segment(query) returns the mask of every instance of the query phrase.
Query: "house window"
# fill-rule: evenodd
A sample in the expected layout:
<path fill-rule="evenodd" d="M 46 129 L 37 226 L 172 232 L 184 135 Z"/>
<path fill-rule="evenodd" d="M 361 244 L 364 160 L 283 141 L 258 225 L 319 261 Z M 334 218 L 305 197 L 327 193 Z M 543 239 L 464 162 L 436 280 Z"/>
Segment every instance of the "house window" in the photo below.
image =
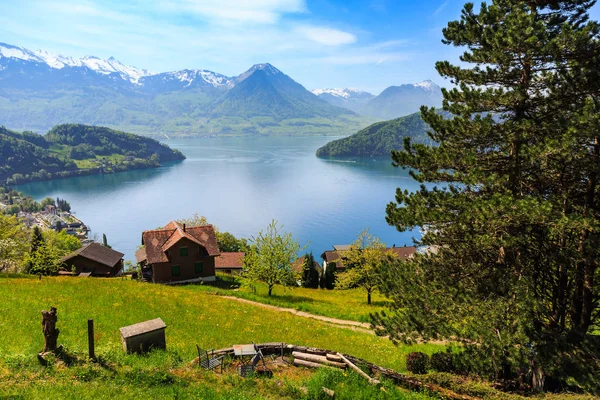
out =
<path fill-rule="evenodd" d="M 203 267 L 203 262 L 195 262 L 194 265 L 195 273 L 200 274 L 198 273 L 202 273 Z"/>
<path fill-rule="evenodd" d="M 171 269 L 171 274 L 173 277 L 180 276 L 180 266 L 172 266 Z"/>
<path fill-rule="evenodd" d="M 180 256 L 184 257 L 188 256 L 188 248 L 186 247 L 181 247 L 180 250 Z"/>

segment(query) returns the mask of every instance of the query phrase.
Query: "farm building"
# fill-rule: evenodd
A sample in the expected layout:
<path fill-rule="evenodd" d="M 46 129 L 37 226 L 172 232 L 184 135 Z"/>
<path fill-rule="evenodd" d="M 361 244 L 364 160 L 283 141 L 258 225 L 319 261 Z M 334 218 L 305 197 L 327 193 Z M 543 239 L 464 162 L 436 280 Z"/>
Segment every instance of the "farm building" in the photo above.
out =
<path fill-rule="evenodd" d="M 64 264 L 64 268 L 67 274 L 76 275 L 94 276 L 99 277 L 110 277 L 118 275 L 123 270 L 123 258 L 124 254 L 95 242 L 91 242 L 70 254 L 64 257 L 60 261 Z"/>
<path fill-rule="evenodd" d="M 220 254 L 213 226 L 209 225 L 186 228 L 185 224 L 172 221 L 162 229 L 143 231 L 142 236 L 142 248 L 136 252 L 136 260 L 142 269 L 142 277 L 149 281 L 157 283 L 182 283 L 215 280 L 215 258 Z"/>

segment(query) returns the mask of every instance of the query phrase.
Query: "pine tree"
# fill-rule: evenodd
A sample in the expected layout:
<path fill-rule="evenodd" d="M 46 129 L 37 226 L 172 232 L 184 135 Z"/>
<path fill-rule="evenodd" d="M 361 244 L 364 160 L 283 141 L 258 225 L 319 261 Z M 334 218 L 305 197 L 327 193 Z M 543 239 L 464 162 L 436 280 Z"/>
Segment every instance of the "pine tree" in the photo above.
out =
<path fill-rule="evenodd" d="M 319 280 L 320 276 L 319 272 L 315 267 L 315 261 L 314 256 L 312 252 L 305 254 L 304 258 L 304 262 L 302 272 L 302 280 L 301 278 L 302 287 L 309 288 L 319 288 Z"/>
<path fill-rule="evenodd" d="M 446 44 L 465 47 L 460 66 L 438 61 L 437 71 L 457 86 L 444 92 L 444 109 L 450 116 L 422 107 L 422 118 L 431 128 L 430 136 L 438 146 L 405 143 L 405 150 L 392 152 L 394 165 L 412 169 L 411 173 L 417 181 L 432 183 L 413 193 L 397 190 L 396 201 L 387 206 L 387 221 L 401 231 L 423 226 L 426 230 L 419 244 L 429 246 L 431 251 L 408 262 L 386 268 L 382 291 L 393 299 L 397 311 L 376 316 L 374 321 L 392 340 L 410 342 L 417 338 L 450 338 L 462 340 L 465 358 L 477 372 L 504 379 L 532 369 L 536 386 L 542 387 L 544 375 L 560 375 L 576 356 L 584 356 L 587 335 L 599 321 L 598 307 L 600 284 L 598 273 L 599 247 L 598 178 L 600 170 L 598 144 L 596 95 L 600 92 L 598 74 L 598 26 L 586 18 L 593 1 L 535 1 L 496 0 L 476 11 L 472 3 L 465 4 L 460 21 L 450 22 L 443 32 Z M 579 359 L 575 364 L 584 367 L 594 365 Z"/>

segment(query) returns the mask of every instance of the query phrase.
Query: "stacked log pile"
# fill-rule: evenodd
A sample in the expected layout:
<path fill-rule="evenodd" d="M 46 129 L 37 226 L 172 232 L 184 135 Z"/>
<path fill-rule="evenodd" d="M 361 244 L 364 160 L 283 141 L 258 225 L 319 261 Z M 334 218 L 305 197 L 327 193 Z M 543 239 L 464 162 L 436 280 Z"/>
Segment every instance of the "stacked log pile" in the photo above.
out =
<path fill-rule="evenodd" d="M 368 379 L 372 384 L 379 384 L 378 380 L 370 377 L 362 369 L 373 375 L 391 380 L 398 385 L 413 390 L 423 390 L 435 392 L 441 395 L 444 399 L 457 400 L 478 400 L 478 398 L 457 393 L 453 391 L 437 385 L 422 382 L 415 378 L 397 372 L 393 370 L 376 365 L 359 358 L 329 350 L 296 345 L 279 342 L 258 344 L 257 345 L 265 356 L 270 355 L 293 356 L 293 352 L 308 354 L 314 356 L 323 356 L 327 361 L 339 363 L 344 362 L 345 365 L 349 366 L 348 362 L 356 367 L 349 367 Z M 227 355 L 233 356 L 233 347 L 216 350 L 214 356 Z M 328 367 L 339 368 L 325 363 L 302 359 L 303 361 L 318 364 L 317 368 Z M 191 363 L 197 364 L 197 359 Z M 337 359 L 335 356 L 341 356 Z"/>

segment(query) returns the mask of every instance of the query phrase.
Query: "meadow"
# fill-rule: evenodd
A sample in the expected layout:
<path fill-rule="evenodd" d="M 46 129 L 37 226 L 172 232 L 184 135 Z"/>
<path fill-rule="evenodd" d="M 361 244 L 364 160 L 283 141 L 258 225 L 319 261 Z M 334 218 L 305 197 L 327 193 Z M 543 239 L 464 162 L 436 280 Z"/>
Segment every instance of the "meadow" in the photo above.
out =
<path fill-rule="evenodd" d="M 250 385 L 226 376 L 215 377 L 187 367 L 196 355 L 195 343 L 205 348 L 220 348 L 239 343 L 284 342 L 325 348 L 354 355 L 375 363 L 402 371 L 406 354 L 417 349 L 430 353 L 440 349 L 439 345 L 394 346 L 388 339 L 285 313 L 272 313 L 261 307 L 237 302 L 188 287 L 170 287 L 119 279 L 83 279 L 64 277 L 9 277 L 0 273 L 0 338 L 0 369 L 1 395 L 24 393 L 29 397 L 50 398 L 68 393 L 68 397 L 88 396 L 98 398 L 117 392 L 120 397 L 137 397 L 145 387 L 158 397 L 187 395 L 208 398 L 271 398 L 272 391 L 260 384 L 248 392 L 253 396 L 245 397 L 236 391 L 236 385 Z M 166 322 L 167 351 L 141 357 L 123 354 L 118 328 L 158 317 Z M 77 361 L 74 366 L 40 367 L 36 355 L 43 347 L 40 311 L 55 306 L 58 310 L 59 341 Z M 94 318 L 96 350 L 100 363 L 85 362 L 87 347 L 87 321 Z M 299 398 L 293 383 L 281 383 L 290 390 L 290 395 L 277 391 L 273 398 Z M 208 384 L 214 379 L 232 382 Z M 274 382 L 263 382 L 268 388 Z"/>
<path fill-rule="evenodd" d="M 274 375 L 270 378 L 260 377 L 240 378 L 232 367 L 222 374 L 202 370 L 191 362 L 196 356 L 195 344 L 205 348 L 220 348 L 242 343 L 283 342 L 324 348 L 349 354 L 404 373 L 407 352 L 420 351 L 431 354 L 444 348 L 439 344 L 422 344 L 411 346 L 395 346 L 388 339 L 288 313 L 275 312 L 256 305 L 242 303 L 207 292 L 207 286 L 190 286 L 174 287 L 144 283 L 119 278 L 109 279 L 58 277 L 37 277 L 0 274 L 0 398 L 81 399 L 125 398 L 280 399 L 327 399 L 321 387 L 334 389 L 337 399 L 398 399 L 425 400 L 440 397 L 433 393 L 407 391 L 384 380 L 381 387 L 370 386 L 365 379 L 350 371 L 326 370 L 313 371 L 307 369 L 273 365 Z M 161 317 L 166 324 L 167 351 L 152 351 L 146 355 L 126 355 L 122 348 L 118 327 Z M 59 344 L 64 346 L 64 356 L 49 359 L 47 366 L 42 366 L 36 356 L 43 347 L 40 312 L 52 306 L 58 309 Z M 483 381 L 474 381 L 446 374 L 430 374 L 425 377 L 437 385 L 444 382 L 455 391 L 484 398 L 522 400 L 521 396 L 499 392 Z M 311 291 L 313 303 L 329 301 L 341 310 L 353 293 L 357 299 L 363 299 L 362 292 L 326 291 Z M 94 318 L 95 330 L 96 360 L 87 359 L 87 321 Z M 592 397 L 565 395 L 547 395 L 542 398 L 578 400 Z M 287 296 L 299 295 L 303 290 L 293 289 Z"/>
<path fill-rule="evenodd" d="M 266 304 L 293 309 L 327 317 L 363 322 L 370 322 L 369 314 L 382 311 L 390 301 L 378 292 L 373 293 L 372 304 L 367 304 L 367 296 L 365 291 L 359 288 L 344 290 L 310 289 L 299 287 L 284 287 L 280 285 L 275 285 L 272 296 L 268 296 L 268 286 L 259 282 L 251 282 L 238 276 L 219 274 L 216 282 L 210 284 L 186 286 L 185 289 L 195 292 L 207 292 L 222 295 L 233 296 Z"/>

